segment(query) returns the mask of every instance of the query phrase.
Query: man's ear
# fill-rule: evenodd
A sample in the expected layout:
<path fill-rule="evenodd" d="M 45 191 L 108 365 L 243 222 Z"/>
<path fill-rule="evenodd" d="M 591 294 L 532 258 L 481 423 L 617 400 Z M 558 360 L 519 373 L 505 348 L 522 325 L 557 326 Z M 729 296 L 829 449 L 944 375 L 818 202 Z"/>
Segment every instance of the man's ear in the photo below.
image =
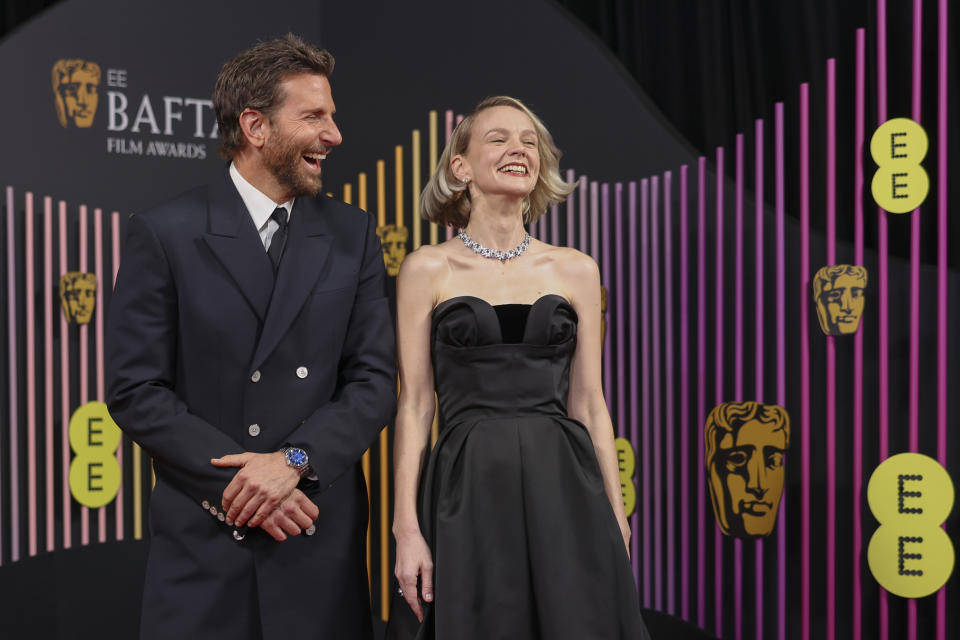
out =
<path fill-rule="evenodd" d="M 251 109 L 247 108 L 239 115 L 239 124 L 246 140 L 253 148 L 262 148 L 269 132 L 269 118 L 259 110 Z"/>

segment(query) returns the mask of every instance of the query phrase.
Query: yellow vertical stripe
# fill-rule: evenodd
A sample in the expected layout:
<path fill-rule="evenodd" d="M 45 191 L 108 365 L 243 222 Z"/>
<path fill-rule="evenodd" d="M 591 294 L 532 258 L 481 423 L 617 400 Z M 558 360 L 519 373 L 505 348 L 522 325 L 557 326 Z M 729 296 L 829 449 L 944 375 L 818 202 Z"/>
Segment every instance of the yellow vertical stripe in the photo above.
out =
<path fill-rule="evenodd" d="M 365 211 L 368 211 L 367 200 L 367 177 L 366 173 L 362 172 L 358 174 L 358 207 Z"/>
<path fill-rule="evenodd" d="M 380 506 L 380 525 L 381 617 L 386 622 L 389 618 L 389 589 L 390 583 L 389 576 L 388 517 L 389 513 L 388 504 L 388 495 L 389 487 L 387 473 L 388 439 L 386 428 L 380 432 L 379 442 L 380 464 L 379 502 Z M 378 225 L 383 227 L 386 223 L 386 206 L 385 161 L 379 159 L 376 164 L 377 213 Z"/>
<path fill-rule="evenodd" d="M 353 198 L 352 185 L 351 183 L 347 183 L 343 185 L 343 201 L 347 204 L 352 204 Z"/>
<path fill-rule="evenodd" d="M 133 504 L 134 532 L 134 539 L 138 540 L 143 538 L 143 515 L 142 472 L 142 459 L 143 453 L 139 445 L 134 442 L 132 445 Z"/>
<path fill-rule="evenodd" d="M 429 113 L 429 139 L 428 154 L 430 176 L 432 177 L 436 170 L 438 161 L 438 112 L 432 109 Z M 436 223 L 430 222 L 430 244 L 438 244 L 438 227 Z"/>
<path fill-rule="evenodd" d="M 376 163 L 376 180 L 377 202 L 377 212 L 378 226 L 384 226 L 386 223 L 386 209 L 385 192 L 386 188 L 385 181 L 385 161 L 379 159 Z"/>
<path fill-rule="evenodd" d="M 400 227 L 404 226 L 403 213 L 403 147 L 398 144 L 395 148 L 395 199 L 396 221 L 396 226 Z"/>
<path fill-rule="evenodd" d="M 422 188 L 421 181 L 421 138 L 420 131 L 416 129 L 412 131 L 411 152 L 411 194 L 412 198 L 411 217 L 411 225 L 413 229 L 413 250 L 419 248 L 422 242 L 421 233 L 421 225 L 419 209 L 420 192 Z"/>

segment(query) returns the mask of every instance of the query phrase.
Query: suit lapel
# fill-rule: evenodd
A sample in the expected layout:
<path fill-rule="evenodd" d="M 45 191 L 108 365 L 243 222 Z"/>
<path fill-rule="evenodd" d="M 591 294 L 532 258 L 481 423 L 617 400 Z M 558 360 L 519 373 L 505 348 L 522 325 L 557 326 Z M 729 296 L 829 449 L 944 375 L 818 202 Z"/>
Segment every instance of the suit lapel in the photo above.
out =
<path fill-rule="evenodd" d="M 327 258 L 331 245 L 331 237 L 327 235 L 322 213 L 323 199 L 307 198 L 297 198 L 291 215 L 288 237 L 267 312 L 264 326 L 251 367 L 258 368 L 275 348 L 300 311 L 308 295 L 314 287 Z"/>
<path fill-rule="evenodd" d="M 228 174 L 225 170 L 220 179 L 210 185 L 208 220 L 208 230 L 204 237 L 206 243 L 234 280 L 238 287 L 261 321 L 265 320 L 273 286 L 272 266 L 248 211 Z"/>

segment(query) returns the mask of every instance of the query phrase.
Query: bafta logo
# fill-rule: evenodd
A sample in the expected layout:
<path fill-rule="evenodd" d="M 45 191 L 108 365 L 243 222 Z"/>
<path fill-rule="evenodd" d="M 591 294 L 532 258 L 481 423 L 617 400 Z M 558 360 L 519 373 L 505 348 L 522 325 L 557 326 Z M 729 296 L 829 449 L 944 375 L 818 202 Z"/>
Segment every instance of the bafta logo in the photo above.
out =
<path fill-rule="evenodd" d="M 101 78 L 101 71 L 98 63 L 77 59 L 60 59 L 52 67 L 52 85 L 58 119 L 62 127 L 88 128 L 92 125 L 98 105 L 98 90 Z"/>
<path fill-rule="evenodd" d="M 385 266 L 387 271 L 390 276 L 397 276 L 399 272 L 401 264 L 406 254 L 406 243 L 408 236 L 408 228 L 391 224 L 387 224 L 377 228 L 376 232 L 381 241 L 383 252 Z"/>
<path fill-rule="evenodd" d="M 864 293 L 867 285 L 867 271 L 863 266 L 845 265 L 823 266 L 815 275 L 813 281 L 813 293 L 820 325 L 824 335 L 837 336 L 853 334 L 858 330 L 865 303 Z"/>
<path fill-rule="evenodd" d="M 767 405 L 756 402 L 728 402 L 716 406 L 708 416 L 704 429 L 705 457 L 708 486 L 717 523 L 724 535 L 745 538 L 767 536 L 773 531 L 785 482 L 784 456 L 790 440 L 790 423 L 787 411 L 776 405 Z"/>
<path fill-rule="evenodd" d="M 92 273 L 76 272 L 67 272 L 59 279 L 59 293 L 63 312 L 67 323 L 88 324 L 91 320 L 95 308 L 97 284 L 96 275 Z"/>

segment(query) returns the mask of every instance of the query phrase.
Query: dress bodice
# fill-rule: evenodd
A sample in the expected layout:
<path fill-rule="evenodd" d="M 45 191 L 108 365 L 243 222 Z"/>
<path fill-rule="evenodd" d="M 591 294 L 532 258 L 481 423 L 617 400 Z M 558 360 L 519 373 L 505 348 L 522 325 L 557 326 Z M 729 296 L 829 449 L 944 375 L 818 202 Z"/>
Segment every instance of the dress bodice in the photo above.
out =
<path fill-rule="evenodd" d="M 525 313 L 515 305 L 503 305 L 500 309 L 477 297 L 457 296 L 440 303 L 433 311 L 431 342 L 435 385 L 439 400 L 441 424 L 448 426 L 466 419 L 529 414 L 565 415 L 570 364 L 576 344 L 577 314 L 564 297 L 550 294 L 537 299 Z M 521 328 L 513 325 L 522 322 L 525 314 L 526 321 Z M 509 341 L 511 337 L 522 336 L 518 342 Z"/>

